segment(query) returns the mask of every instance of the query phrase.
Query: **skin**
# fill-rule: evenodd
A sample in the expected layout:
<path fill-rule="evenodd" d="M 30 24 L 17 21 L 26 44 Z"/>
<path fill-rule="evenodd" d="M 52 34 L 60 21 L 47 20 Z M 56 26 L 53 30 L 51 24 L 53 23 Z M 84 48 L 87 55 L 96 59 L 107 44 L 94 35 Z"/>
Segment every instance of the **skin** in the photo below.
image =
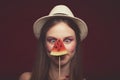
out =
<path fill-rule="evenodd" d="M 30 80 L 31 74 L 31 72 L 26 72 L 22 73 L 22 74 L 19 78 L 19 80 Z"/>
<path fill-rule="evenodd" d="M 68 80 L 66 77 L 69 73 L 70 62 L 73 57 L 75 53 L 76 43 L 76 38 L 75 33 L 66 23 L 62 22 L 58 23 L 50 28 L 47 33 L 46 36 L 46 47 L 48 52 L 47 54 L 49 57 L 51 61 L 50 71 L 49 72 L 50 76 L 52 79 L 52 80 Z M 61 62 L 60 60 L 61 68 L 61 74 L 59 78 L 59 79 L 58 78 L 59 74 L 58 76 L 59 66 L 59 58 L 54 56 L 51 56 L 50 53 L 53 47 L 56 40 L 59 40 L 57 39 L 61 39 L 64 45 L 68 52 L 69 53 L 63 56 L 61 56 Z M 30 80 L 31 73 L 29 72 L 25 73 L 24 73 L 21 75 L 19 80 Z"/>

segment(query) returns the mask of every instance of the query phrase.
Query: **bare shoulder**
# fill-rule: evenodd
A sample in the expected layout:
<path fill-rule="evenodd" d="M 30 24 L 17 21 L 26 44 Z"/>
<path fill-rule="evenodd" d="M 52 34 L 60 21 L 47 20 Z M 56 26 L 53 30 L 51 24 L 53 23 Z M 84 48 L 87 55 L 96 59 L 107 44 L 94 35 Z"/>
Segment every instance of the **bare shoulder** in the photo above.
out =
<path fill-rule="evenodd" d="M 19 80 L 30 80 L 31 74 L 31 72 L 25 72 L 21 74 L 19 78 Z"/>

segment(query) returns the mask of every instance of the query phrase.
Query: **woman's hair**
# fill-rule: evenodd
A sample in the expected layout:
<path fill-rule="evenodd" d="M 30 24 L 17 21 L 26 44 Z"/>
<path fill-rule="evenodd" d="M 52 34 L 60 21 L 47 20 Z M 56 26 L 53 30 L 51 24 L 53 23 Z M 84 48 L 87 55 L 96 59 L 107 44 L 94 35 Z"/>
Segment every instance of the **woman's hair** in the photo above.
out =
<path fill-rule="evenodd" d="M 70 72 L 69 76 L 70 80 L 82 80 L 82 70 L 81 55 L 82 57 L 81 53 L 81 49 L 80 46 L 81 42 L 80 37 L 80 31 L 78 25 L 72 20 L 68 18 L 62 17 L 52 17 L 54 18 L 50 18 L 44 25 L 41 30 L 40 37 L 38 43 L 39 41 L 38 47 L 39 45 L 38 49 L 38 53 L 36 59 L 35 65 L 34 65 L 32 74 L 31 79 L 32 80 L 51 80 L 49 75 L 50 61 L 50 60 L 47 54 L 46 43 L 46 34 L 49 29 L 56 24 L 60 22 L 64 22 L 70 26 L 70 28 L 74 30 L 76 37 L 77 44 L 76 47 L 76 52 L 72 60 L 71 59 L 70 68 Z"/>

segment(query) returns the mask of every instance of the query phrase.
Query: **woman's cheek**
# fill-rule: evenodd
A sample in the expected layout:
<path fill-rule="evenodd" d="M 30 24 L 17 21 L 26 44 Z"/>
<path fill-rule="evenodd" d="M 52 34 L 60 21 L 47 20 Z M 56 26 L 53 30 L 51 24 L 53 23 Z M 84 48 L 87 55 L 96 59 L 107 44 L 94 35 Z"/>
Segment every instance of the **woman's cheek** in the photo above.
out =
<path fill-rule="evenodd" d="M 65 48 L 71 53 L 75 52 L 76 45 L 74 44 L 75 45 L 70 45 Z"/>
<path fill-rule="evenodd" d="M 51 52 L 52 46 L 48 44 L 46 44 L 46 49 L 47 47 L 48 52 Z"/>

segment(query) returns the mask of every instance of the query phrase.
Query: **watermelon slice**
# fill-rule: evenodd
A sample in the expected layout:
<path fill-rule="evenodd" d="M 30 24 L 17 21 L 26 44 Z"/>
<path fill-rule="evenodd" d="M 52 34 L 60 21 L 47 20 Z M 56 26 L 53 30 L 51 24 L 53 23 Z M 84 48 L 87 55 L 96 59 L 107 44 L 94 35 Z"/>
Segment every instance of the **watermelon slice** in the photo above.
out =
<path fill-rule="evenodd" d="M 58 39 L 54 44 L 54 45 L 50 54 L 50 55 L 55 56 L 60 56 L 64 55 L 68 53 L 61 39 Z"/>

